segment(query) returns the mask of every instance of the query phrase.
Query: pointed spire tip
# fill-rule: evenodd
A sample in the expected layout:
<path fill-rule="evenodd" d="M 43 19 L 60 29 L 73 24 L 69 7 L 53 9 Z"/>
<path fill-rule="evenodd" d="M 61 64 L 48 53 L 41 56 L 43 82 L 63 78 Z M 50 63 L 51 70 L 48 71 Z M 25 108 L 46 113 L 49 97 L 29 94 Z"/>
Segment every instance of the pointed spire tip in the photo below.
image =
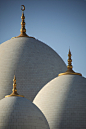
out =
<path fill-rule="evenodd" d="M 23 95 L 19 95 L 17 92 L 16 85 L 16 77 L 14 73 L 13 83 L 13 87 L 12 92 L 10 95 L 4 96 L 7 97 L 16 96 L 21 97 L 25 97 Z"/>
<path fill-rule="evenodd" d="M 82 74 L 74 72 L 72 69 L 74 67 L 72 65 L 71 52 L 69 47 L 68 59 L 68 63 L 67 70 L 65 73 L 61 73 L 57 76 L 66 75 L 78 75 L 82 76 Z"/>

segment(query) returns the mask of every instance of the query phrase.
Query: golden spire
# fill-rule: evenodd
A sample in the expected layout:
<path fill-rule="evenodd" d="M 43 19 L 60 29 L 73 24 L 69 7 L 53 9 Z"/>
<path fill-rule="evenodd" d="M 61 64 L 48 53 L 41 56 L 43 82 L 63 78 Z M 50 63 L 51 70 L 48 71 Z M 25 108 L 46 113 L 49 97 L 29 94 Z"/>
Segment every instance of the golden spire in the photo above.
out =
<path fill-rule="evenodd" d="M 68 67 L 67 65 L 68 70 L 67 71 L 73 72 L 73 69 L 72 71 L 73 66 L 71 64 L 72 62 L 70 49 L 69 48 L 68 59 Z"/>
<path fill-rule="evenodd" d="M 16 85 L 16 78 L 14 74 L 13 85 L 12 93 L 10 95 L 4 96 L 7 97 L 16 96 L 21 97 L 25 97 L 23 95 L 19 95 L 17 92 Z"/>
<path fill-rule="evenodd" d="M 65 73 L 61 73 L 57 76 L 65 75 L 69 75 L 70 74 L 74 75 L 78 75 L 82 76 L 82 74 L 74 72 L 72 69 L 73 67 L 71 63 L 72 63 L 71 54 L 70 50 L 69 48 L 68 58 L 68 62 L 67 71 Z"/>
<path fill-rule="evenodd" d="M 25 17 L 24 14 L 25 6 L 23 5 L 21 5 L 22 14 L 21 19 L 22 19 L 20 32 L 22 33 L 18 36 L 16 37 L 29 37 L 26 33 L 25 24 L 25 20 L 24 22 Z"/>
<path fill-rule="evenodd" d="M 36 39 L 33 37 L 29 36 L 26 34 L 25 23 L 24 19 L 25 19 L 24 13 L 25 7 L 24 5 L 21 5 L 22 14 L 21 19 L 22 19 L 20 32 L 22 33 L 18 36 L 10 38 L 12 39 L 20 37 L 26 37 L 32 38 Z"/>

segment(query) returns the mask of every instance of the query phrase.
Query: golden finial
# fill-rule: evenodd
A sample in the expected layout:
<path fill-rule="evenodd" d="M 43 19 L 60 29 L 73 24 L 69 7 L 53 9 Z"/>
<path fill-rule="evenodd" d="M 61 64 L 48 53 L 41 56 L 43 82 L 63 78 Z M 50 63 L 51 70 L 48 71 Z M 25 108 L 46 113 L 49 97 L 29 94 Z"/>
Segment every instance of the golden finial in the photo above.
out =
<path fill-rule="evenodd" d="M 22 14 L 21 19 L 22 19 L 20 32 L 22 33 L 18 36 L 16 37 L 29 37 L 26 33 L 25 24 L 25 20 L 24 22 L 25 17 L 24 14 L 25 6 L 23 5 L 21 5 Z"/>
<path fill-rule="evenodd" d="M 78 75 L 82 76 L 82 74 L 74 72 L 72 69 L 73 67 L 71 63 L 72 63 L 71 54 L 70 50 L 69 48 L 68 58 L 68 62 L 67 71 L 65 73 L 61 73 L 57 76 L 66 75 L 73 74 L 74 75 Z"/>
<path fill-rule="evenodd" d="M 33 37 L 29 36 L 26 34 L 25 23 L 24 19 L 25 19 L 24 13 L 25 7 L 24 5 L 21 5 L 22 14 L 21 19 L 22 19 L 20 32 L 22 33 L 18 36 L 10 38 L 12 39 L 20 37 L 26 37 L 32 38 L 36 39 Z"/>
<path fill-rule="evenodd" d="M 71 70 L 73 69 L 71 68 L 73 68 L 71 64 L 72 62 L 70 49 L 69 48 L 68 59 L 68 64 L 67 68 Z"/>
<path fill-rule="evenodd" d="M 21 97 L 25 97 L 23 95 L 19 95 L 17 92 L 16 85 L 16 78 L 14 74 L 13 85 L 12 93 L 10 95 L 4 96 L 7 97 L 16 96 Z"/>

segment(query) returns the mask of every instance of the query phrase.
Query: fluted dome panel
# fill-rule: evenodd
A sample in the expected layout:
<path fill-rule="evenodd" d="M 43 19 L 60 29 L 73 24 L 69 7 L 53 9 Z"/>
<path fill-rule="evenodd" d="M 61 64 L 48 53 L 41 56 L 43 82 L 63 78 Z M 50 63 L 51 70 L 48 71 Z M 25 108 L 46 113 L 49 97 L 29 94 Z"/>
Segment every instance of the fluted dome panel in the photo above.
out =
<path fill-rule="evenodd" d="M 55 51 L 45 44 L 40 41 L 33 38 L 23 37 L 21 37 L 17 38 L 11 39 L 5 42 L 0 45 L 0 99 L 2 99 L 6 94 L 10 94 L 10 92 L 12 88 L 12 78 L 14 74 L 14 70 L 17 78 L 17 83 L 18 87 L 17 87 L 19 94 L 23 94 L 26 98 L 32 101 L 40 89 L 48 82 L 52 79 L 56 77 L 59 73 L 63 72 L 66 70 L 66 66 L 64 62 L 61 58 Z"/>
<path fill-rule="evenodd" d="M 7 97 L 9 98 L 5 98 L 1 100 L 0 101 L 0 129 L 49 129 L 49 126 L 46 119 L 42 113 L 33 103 L 26 99 L 21 97 Z"/>
<path fill-rule="evenodd" d="M 37 105 L 44 114 L 48 121 L 50 128 L 51 129 L 85 129 L 86 127 L 86 78 L 83 77 L 78 75 L 63 75 L 54 79 L 44 86 L 40 92 L 38 93 L 33 102 Z"/>

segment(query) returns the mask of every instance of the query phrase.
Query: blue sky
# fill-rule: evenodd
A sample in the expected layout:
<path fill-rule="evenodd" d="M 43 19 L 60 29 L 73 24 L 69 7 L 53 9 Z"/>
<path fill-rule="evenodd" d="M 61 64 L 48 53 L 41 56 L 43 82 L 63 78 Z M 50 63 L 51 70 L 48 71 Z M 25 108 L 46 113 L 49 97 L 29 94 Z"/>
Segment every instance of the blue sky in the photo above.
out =
<path fill-rule="evenodd" d="M 12 38 L 13 37 L 17 36 L 20 34 L 21 22 L 21 16 L 22 12 L 20 8 L 21 5 L 25 5 L 25 9 L 24 14 L 25 14 L 25 18 L 27 33 L 30 36 L 32 36 L 41 41 L 45 43 L 55 50 L 62 58 L 67 65 L 67 61 L 69 48 L 69 46 L 72 53 L 73 66 L 73 70 L 80 73 L 85 77 L 86 77 L 86 0 L 1 0 L 0 3 L 0 43 L 2 43 Z"/>

